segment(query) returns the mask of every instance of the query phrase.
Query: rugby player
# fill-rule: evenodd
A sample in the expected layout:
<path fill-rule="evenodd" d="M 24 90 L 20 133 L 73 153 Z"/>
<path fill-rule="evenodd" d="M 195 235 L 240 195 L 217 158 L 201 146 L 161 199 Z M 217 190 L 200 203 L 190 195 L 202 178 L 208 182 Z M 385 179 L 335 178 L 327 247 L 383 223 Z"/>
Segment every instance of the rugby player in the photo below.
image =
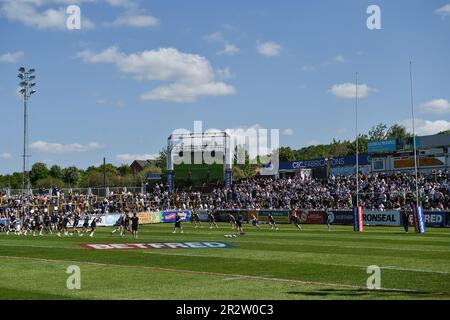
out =
<path fill-rule="evenodd" d="M 269 213 L 268 216 L 268 223 L 271 228 L 272 231 L 275 227 L 276 230 L 279 230 L 277 225 L 276 224 L 276 223 L 271 213 Z"/>
<path fill-rule="evenodd" d="M 330 210 L 327 207 L 326 211 L 327 219 L 327 223 L 328 231 L 332 231 L 331 227 L 333 216 Z"/>
<path fill-rule="evenodd" d="M 193 211 L 192 214 L 192 222 L 194 225 L 196 229 L 199 225 L 202 228 L 201 222 L 198 214 L 196 211 Z"/>
<path fill-rule="evenodd" d="M 232 229 L 235 230 L 236 228 L 236 219 L 233 214 L 229 213 L 229 221 Z"/>
<path fill-rule="evenodd" d="M 297 228 L 298 230 L 302 230 L 300 223 L 301 223 L 300 219 L 295 211 L 294 210 L 294 214 L 293 212 L 291 219 L 293 225 L 294 224 Z"/>
<path fill-rule="evenodd" d="M 209 220 L 210 229 L 214 228 L 212 227 L 215 226 L 217 228 L 219 228 L 215 220 L 214 212 L 213 211 L 209 211 L 208 214 L 208 222 Z"/>
<path fill-rule="evenodd" d="M 254 226 L 259 230 L 260 228 L 258 222 L 259 224 L 257 217 L 253 214 L 252 213 L 251 224 Z"/>
<path fill-rule="evenodd" d="M 176 212 L 175 223 L 175 224 L 173 232 L 175 235 L 177 228 L 181 230 L 181 233 L 184 233 L 183 229 L 181 225 L 181 220 L 182 220 L 181 216 L 177 213 Z"/>
<path fill-rule="evenodd" d="M 139 217 L 137 217 L 136 213 L 133 213 L 133 215 L 131 219 L 131 227 L 134 240 L 138 238 L 138 233 Z"/>
<path fill-rule="evenodd" d="M 236 229 L 237 233 L 241 234 L 239 235 L 243 235 L 245 234 L 242 226 L 243 221 L 243 217 L 240 213 L 236 220 Z"/>

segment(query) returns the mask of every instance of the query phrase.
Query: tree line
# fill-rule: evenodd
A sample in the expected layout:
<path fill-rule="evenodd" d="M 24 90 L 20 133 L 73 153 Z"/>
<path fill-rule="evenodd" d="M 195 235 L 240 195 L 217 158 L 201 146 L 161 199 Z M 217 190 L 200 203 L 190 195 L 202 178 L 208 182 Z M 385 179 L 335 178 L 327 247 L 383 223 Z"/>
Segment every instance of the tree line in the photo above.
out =
<path fill-rule="evenodd" d="M 163 180 L 166 173 L 166 152 L 162 150 L 156 162 L 146 167 L 142 172 L 133 173 L 129 165 L 124 164 L 117 166 L 110 164 L 89 167 L 85 170 L 72 166 L 65 168 L 55 165 L 48 168 L 46 164 L 38 162 L 33 165 L 29 173 L 30 181 L 33 188 L 48 188 L 52 187 L 63 188 L 81 188 L 111 186 L 117 187 L 128 186 L 140 186 L 145 183 L 148 174 L 162 174 Z M 281 147 L 279 151 L 280 161 L 306 160 L 320 158 L 352 155 L 356 154 L 356 141 L 345 140 L 343 141 L 334 139 L 331 143 L 304 147 L 297 150 L 287 147 Z M 379 140 L 398 139 L 412 137 L 405 127 L 397 124 L 389 127 L 385 124 L 381 123 L 370 129 L 368 133 L 359 135 L 359 150 L 361 154 L 367 152 L 367 142 L 373 140 Z M 255 177 L 258 164 L 246 164 L 233 165 L 233 180 Z M 16 172 L 8 175 L 0 175 L 0 188 L 22 189 L 22 172 Z M 439 134 L 450 133 L 446 131 Z"/>

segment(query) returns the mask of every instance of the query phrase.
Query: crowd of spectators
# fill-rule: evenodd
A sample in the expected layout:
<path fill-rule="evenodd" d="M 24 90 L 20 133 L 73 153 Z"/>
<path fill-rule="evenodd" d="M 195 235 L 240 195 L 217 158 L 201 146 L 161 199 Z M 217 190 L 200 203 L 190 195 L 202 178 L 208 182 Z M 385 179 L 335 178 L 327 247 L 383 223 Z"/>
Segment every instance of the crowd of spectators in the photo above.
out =
<path fill-rule="evenodd" d="M 121 212 L 125 210 L 142 211 L 157 211 L 179 209 L 189 210 L 196 209 L 208 209 L 212 210 L 225 209 L 321 209 L 329 208 L 346 210 L 352 208 L 356 203 L 356 176 L 331 176 L 326 180 L 312 179 L 297 177 L 278 179 L 257 178 L 243 180 L 234 184 L 230 189 L 216 188 L 207 193 L 198 191 L 193 188 L 186 190 L 178 190 L 170 195 L 165 184 L 157 184 L 144 192 L 133 193 L 122 190 L 112 190 L 105 196 L 98 196 L 86 193 L 63 191 L 54 188 L 51 192 L 42 191 L 32 196 L 12 195 L 0 194 L 0 218 L 5 217 L 12 211 L 20 213 L 24 207 L 41 209 L 45 208 L 50 211 L 56 210 L 63 213 L 75 211 L 93 213 Z M 359 204 L 366 209 L 383 210 L 410 210 L 415 203 L 415 193 L 416 185 L 415 176 L 410 173 L 395 173 L 385 174 L 374 173 L 359 175 Z M 420 174 L 418 181 L 420 202 L 424 209 L 441 211 L 450 210 L 450 188 L 448 171 L 439 171 L 429 175 Z"/>

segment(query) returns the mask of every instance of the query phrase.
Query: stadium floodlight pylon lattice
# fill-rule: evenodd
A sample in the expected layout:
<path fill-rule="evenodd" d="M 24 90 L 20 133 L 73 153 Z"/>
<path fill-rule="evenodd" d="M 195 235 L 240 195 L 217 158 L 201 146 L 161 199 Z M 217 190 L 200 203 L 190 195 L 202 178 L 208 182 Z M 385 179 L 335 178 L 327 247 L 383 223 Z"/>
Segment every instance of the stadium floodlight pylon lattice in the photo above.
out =
<path fill-rule="evenodd" d="M 224 176 L 225 188 L 229 188 L 232 183 L 232 155 L 230 139 L 230 135 L 226 132 L 214 131 L 215 132 L 173 133 L 168 137 L 168 141 L 166 154 L 167 160 L 167 183 L 171 194 L 174 190 L 174 170 L 175 164 L 179 164 L 187 159 L 194 161 L 189 164 L 197 165 L 205 163 L 205 157 L 217 164 L 224 164 Z"/>

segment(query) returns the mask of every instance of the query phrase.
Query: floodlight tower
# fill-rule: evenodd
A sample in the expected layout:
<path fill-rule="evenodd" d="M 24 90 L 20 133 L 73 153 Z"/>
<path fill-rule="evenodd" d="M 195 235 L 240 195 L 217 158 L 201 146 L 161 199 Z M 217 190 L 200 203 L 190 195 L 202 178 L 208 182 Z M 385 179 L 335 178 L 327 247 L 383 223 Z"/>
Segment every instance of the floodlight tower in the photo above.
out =
<path fill-rule="evenodd" d="M 27 71 L 24 67 L 20 67 L 18 76 L 21 80 L 19 93 L 23 96 L 24 106 L 24 125 L 23 148 L 23 170 L 22 193 L 24 195 L 29 192 L 30 188 L 29 170 L 28 169 L 29 165 L 28 142 L 28 101 L 32 94 L 36 93 L 36 89 L 32 89 L 36 86 L 35 79 L 35 70 L 36 69 L 32 68 Z"/>

